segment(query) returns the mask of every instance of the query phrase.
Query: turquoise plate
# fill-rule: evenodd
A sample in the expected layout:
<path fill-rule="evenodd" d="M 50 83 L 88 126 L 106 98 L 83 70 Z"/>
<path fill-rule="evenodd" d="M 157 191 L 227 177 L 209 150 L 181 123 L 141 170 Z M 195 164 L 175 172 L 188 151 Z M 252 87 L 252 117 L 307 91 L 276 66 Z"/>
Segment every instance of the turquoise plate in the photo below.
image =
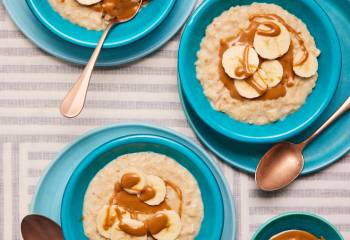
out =
<path fill-rule="evenodd" d="M 74 171 L 93 150 L 112 141 L 134 135 L 150 135 L 168 139 L 188 148 L 203 161 L 204 164 L 208 167 L 215 178 L 221 193 L 224 209 L 224 219 L 223 224 L 222 239 L 233 240 L 236 234 L 235 213 L 233 201 L 228 185 L 222 173 L 212 159 L 207 154 L 207 153 L 196 145 L 190 140 L 170 130 L 164 129 L 149 125 L 135 124 L 127 124 L 123 125 L 117 125 L 101 128 L 90 132 L 80 137 L 64 149 L 51 164 L 46 170 L 37 186 L 36 192 L 33 199 L 31 212 L 44 215 L 59 223 L 61 222 L 61 215 L 60 211 L 62 204 L 62 200 L 65 189 L 70 178 Z"/>
<path fill-rule="evenodd" d="M 142 39 L 142 41 L 136 41 L 128 45 L 128 48 L 120 47 L 103 50 L 96 65 L 101 66 L 115 66 L 134 61 L 151 53 L 159 48 L 168 41 L 171 37 L 175 35 L 190 15 L 195 5 L 196 0 L 176 1 L 172 9 L 164 21 L 153 31 Z M 34 15 L 24 0 L 3 0 L 4 6 L 12 19 L 23 33 L 38 46 L 46 52 L 66 61 L 79 64 L 86 64 L 92 53 L 91 48 L 82 47 L 63 40 L 44 27 Z"/>
<path fill-rule="evenodd" d="M 190 19 L 184 30 L 180 45 L 178 66 L 180 82 L 184 93 L 189 103 L 201 119 L 218 132 L 232 139 L 244 142 L 260 143 L 275 142 L 280 141 L 295 135 L 310 126 L 326 108 L 334 94 L 339 80 L 341 68 L 341 53 L 340 46 L 337 34 L 331 21 L 323 9 L 313 0 L 286 1 L 274 0 L 236 0 L 232 1 L 212 0 L 208 0 L 203 3 L 195 12 Z M 202 86 L 196 77 L 195 61 L 198 59 L 196 54 L 200 47 L 201 40 L 204 36 L 207 27 L 215 17 L 219 16 L 222 12 L 233 6 L 250 4 L 254 2 L 275 3 L 300 18 L 308 27 L 315 39 L 317 46 L 322 52 L 319 58 L 319 75 L 316 86 L 302 107 L 282 120 L 266 125 L 253 125 L 235 120 L 226 114 L 219 112 L 214 109 L 206 96 L 204 95 Z"/>
<path fill-rule="evenodd" d="M 81 219 L 83 215 L 83 204 L 86 191 L 90 183 L 97 173 L 110 162 L 120 156 L 131 153 L 140 152 L 154 152 L 166 155 L 175 160 L 189 171 L 194 176 L 197 181 L 201 191 L 204 207 L 204 218 L 199 232 L 196 239 L 220 239 L 222 231 L 223 221 L 223 203 L 220 189 L 210 169 L 202 159 L 190 149 L 185 146 L 167 138 L 149 135 L 134 135 L 123 138 L 120 138 L 99 147 L 89 154 L 79 165 L 74 171 L 68 183 L 63 196 L 61 212 L 61 225 L 66 239 L 87 239 L 84 233 L 83 225 Z"/>
<path fill-rule="evenodd" d="M 166 1 L 162 0 L 152 0 L 145 6 L 141 10 L 133 20 L 115 27 L 110 32 L 105 42 L 104 47 L 109 48 L 125 45 L 135 41 L 148 34 L 160 24 L 164 20 L 171 10 L 176 0 L 170 0 Z M 71 22 L 63 17 L 52 8 L 48 0 L 26 0 L 33 12 L 43 25 L 62 38 L 75 44 L 87 47 L 95 47 L 102 33 L 98 31 L 89 30 Z"/>
<path fill-rule="evenodd" d="M 231 165 L 242 170 L 253 174 L 260 158 L 271 146 L 271 144 L 249 144 L 236 141 L 222 135 L 213 130 L 204 123 L 193 110 L 179 89 L 180 97 L 188 120 L 191 126 L 194 130 L 199 138 L 204 144 L 207 147 L 220 158 Z M 350 124 L 350 117 L 349 112 L 331 126 L 304 150 L 305 164 L 302 174 L 306 174 L 321 170 L 321 169 L 330 165 L 340 158 L 350 150 L 350 132 L 344 130 L 349 128 Z M 349 96 L 350 82 L 350 51 L 342 51 L 343 65 L 339 84 L 333 99 L 325 111 L 311 127 L 289 140 L 297 143 L 309 136 L 326 121 Z M 326 10 L 334 24 L 341 40 L 341 49 L 350 49 L 350 42 L 348 35 L 350 28 L 350 16 L 347 9 L 350 9 L 350 0 L 336 0 L 330 1 L 328 0 L 318 0 L 318 3 Z"/>
<path fill-rule="evenodd" d="M 344 239 L 335 227 L 330 223 L 326 220 L 316 215 L 310 213 L 304 212 L 290 212 L 278 216 L 271 219 L 259 228 L 252 238 L 252 240 L 269 240 L 273 236 L 281 232 L 291 230 L 299 230 L 306 231 L 318 237 L 322 236 L 327 240 L 344 240 Z"/>

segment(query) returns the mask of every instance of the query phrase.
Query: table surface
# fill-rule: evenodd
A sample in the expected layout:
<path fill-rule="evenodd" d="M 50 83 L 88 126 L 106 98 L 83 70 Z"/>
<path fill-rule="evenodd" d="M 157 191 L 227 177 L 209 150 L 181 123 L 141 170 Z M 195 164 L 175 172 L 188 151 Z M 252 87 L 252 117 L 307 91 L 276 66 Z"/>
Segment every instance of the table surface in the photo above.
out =
<path fill-rule="evenodd" d="M 60 102 L 81 71 L 81 67 L 60 61 L 40 50 L 28 40 L 23 35 L 12 22 L 0 3 L 0 240 L 20 239 L 20 222 L 23 216 L 27 214 L 36 185 L 43 171 L 61 149 L 77 137 L 89 130 L 109 124 L 135 121 L 154 124 L 171 128 L 189 137 L 198 142 L 188 124 L 182 110 L 177 91 L 177 50 L 179 42 L 179 34 L 160 50 L 144 59 L 125 66 L 112 69 L 99 69 L 94 72 L 85 109 L 77 119 L 66 119 L 61 116 L 58 109 Z M 253 177 L 240 172 L 217 160 L 229 183 L 237 211 L 238 240 L 248 240 L 259 226 L 271 217 L 287 211 L 308 211 L 321 215 L 337 226 L 346 240 L 350 238 L 350 154 L 320 173 L 304 177 L 285 190 L 270 194 L 261 192 L 256 189 Z"/>

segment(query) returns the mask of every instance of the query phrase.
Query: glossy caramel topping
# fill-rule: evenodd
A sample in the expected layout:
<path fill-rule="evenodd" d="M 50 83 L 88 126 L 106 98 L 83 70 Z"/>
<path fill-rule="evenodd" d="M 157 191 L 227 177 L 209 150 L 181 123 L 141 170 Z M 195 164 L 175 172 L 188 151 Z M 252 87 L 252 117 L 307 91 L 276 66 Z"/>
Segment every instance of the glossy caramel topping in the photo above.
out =
<path fill-rule="evenodd" d="M 259 35 L 272 37 L 276 37 L 276 36 L 280 35 L 281 31 L 280 27 L 276 23 L 269 21 L 271 22 L 263 22 L 259 25 L 263 25 L 269 29 L 267 30 L 261 29 L 257 29 L 256 33 Z"/>
<path fill-rule="evenodd" d="M 263 94 L 259 97 L 251 100 L 270 100 L 286 96 L 286 87 L 290 87 L 294 86 L 294 75 L 293 66 L 302 65 L 307 59 L 309 54 L 306 48 L 303 40 L 298 32 L 292 27 L 285 22 L 282 18 L 275 14 L 256 14 L 258 15 L 253 15 L 249 18 L 250 24 L 247 29 L 241 31 L 238 35 L 221 41 L 220 44 L 219 55 L 220 59 L 218 69 L 219 76 L 225 87 L 229 90 L 231 97 L 240 100 L 245 100 L 245 98 L 241 97 L 235 87 L 233 79 L 227 75 L 221 63 L 223 54 L 227 49 L 236 44 L 245 44 L 248 46 L 253 46 L 254 38 L 256 33 L 265 36 L 278 36 L 281 32 L 280 26 L 271 20 L 276 20 L 285 26 L 289 32 L 295 36 L 303 52 L 301 59 L 298 62 L 294 63 L 294 55 L 293 51 L 294 47 L 292 41 L 287 53 L 278 59 L 283 68 L 283 75 L 281 83 L 275 87 L 269 88 L 266 92 L 263 87 L 257 85 L 256 80 L 254 82 L 250 73 L 248 58 L 249 51 L 244 50 L 243 63 L 243 67 L 235 69 L 236 76 L 245 76 L 249 77 L 246 81 L 249 85 L 255 89 L 258 93 Z M 264 25 L 267 29 L 258 28 L 260 25 Z M 268 21 L 258 21 L 258 19 L 265 19 Z M 264 60 L 260 58 L 260 64 Z"/>
<path fill-rule="evenodd" d="M 182 190 L 175 184 L 169 180 L 167 179 L 163 179 L 163 180 L 167 186 L 168 186 L 173 189 L 176 193 L 178 197 L 180 202 L 179 206 L 178 213 L 181 218 L 182 214 L 182 207 L 183 201 Z"/>
<path fill-rule="evenodd" d="M 318 238 L 312 234 L 305 231 L 295 230 L 289 230 L 291 231 L 286 231 L 278 234 L 269 239 L 272 240 L 326 240 L 322 237 Z"/>
<path fill-rule="evenodd" d="M 129 189 L 133 187 L 139 183 L 141 179 L 139 175 L 135 173 L 126 173 L 128 174 L 124 174 L 121 179 L 121 187 Z"/>
<path fill-rule="evenodd" d="M 248 44 L 247 44 L 244 49 L 242 64 L 243 65 L 239 67 L 235 70 L 235 74 L 240 77 L 243 76 L 248 77 L 252 75 L 254 73 L 250 70 L 249 57 L 249 52 L 250 48 Z"/>
<path fill-rule="evenodd" d="M 138 198 L 137 195 L 132 195 L 126 192 L 123 191 L 118 193 L 114 196 L 114 200 L 113 203 L 117 205 L 126 209 L 127 211 L 132 212 L 138 212 L 146 214 L 153 214 L 157 212 L 165 209 L 170 210 L 170 208 L 166 202 L 165 201 L 159 205 L 153 206 L 151 206 L 145 203 Z"/>
<path fill-rule="evenodd" d="M 122 222 L 119 223 L 119 228 L 126 233 L 131 235 L 134 236 L 142 236 L 146 235 L 148 231 L 145 223 L 139 227 L 133 227 L 127 224 L 122 221 Z"/>
<path fill-rule="evenodd" d="M 151 217 L 152 218 L 147 219 L 146 224 L 147 222 L 148 231 L 153 235 L 158 233 L 167 227 L 168 223 L 168 218 L 165 214 L 159 213 L 156 214 Z"/>
<path fill-rule="evenodd" d="M 155 197 L 156 193 L 156 192 L 152 187 L 148 186 L 146 186 L 140 193 L 139 197 L 143 202 L 144 200 L 144 202 L 149 200 Z"/>
<path fill-rule="evenodd" d="M 106 210 L 106 215 L 103 226 L 103 229 L 107 231 L 107 230 L 111 228 L 115 222 L 117 217 L 118 217 L 118 215 L 114 215 L 113 218 L 110 214 L 112 205 L 111 207 L 111 204 Z"/>
<path fill-rule="evenodd" d="M 91 9 L 102 12 L 116 18 L 120 20 L 123 20 L 128 19 L 133 16 L 139 7 L 139 1 L 135 0 L 104 0 L 101 2 L 90 6 Z"/>

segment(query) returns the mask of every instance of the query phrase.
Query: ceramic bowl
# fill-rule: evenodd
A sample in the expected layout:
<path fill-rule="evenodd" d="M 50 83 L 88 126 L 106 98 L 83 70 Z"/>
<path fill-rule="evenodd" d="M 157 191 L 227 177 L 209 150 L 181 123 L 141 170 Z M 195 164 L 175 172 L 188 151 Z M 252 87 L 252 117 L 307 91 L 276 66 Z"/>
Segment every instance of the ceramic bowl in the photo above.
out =
<path fill-rule="evenodd" d="M 136 135 L 114 140 L 99 147 L 89 154 L 79 165 L 73 173 L 67 185 L 63 196 L 61 208 L 61 225 L 66 239 L 73 239 L 78 240 L 83 239 L 87 239 L 84 234 L 82 221 L 81 220 L 83 212 L 83 204 L 85 193 L 93 177 L 107 164 L 118 157 L 124 154 L 149 151 L 167 155 L 175 160 L 181 165 L 191 172 L 197 181 L 200 188 L 204 205 L 204 218 L 199 232 L 196 239 L 220 239 L 223 229 L 224 210 L 222 196 L 217 182 L 209 167 L 198 155 L 184 145 L 167 138 L 149 135 Z M 209 233 L 206 229 L 210 229 Z"/>
<path fill-rule="evenodd" d="M 236 0 L 232 1 L 212 0 L 207 0 L 193 14 L 184 30 L 180 43 L 178 64 L 179 78 L 182 89 L 191 106 L 203 121 L 217 132 L 232 139 L 244 142 L 259 143 L 270 143 L 284 140 L 295 135 L 310 126 L 325 109 L 335 93 L 340 76 L 341 66 L 341 52 L 338 38 L 334 27 L 331 21 L 323 9 L 313 0 L 288 1 L 270 0 Z M 262 126 L 249 124 L 237 121 L 226 114 L 214 110 L 206 96 L 204 95 L 202 86 L 196 76 L 195 63 L 197 59 L 196 54 L 200 47 L 200 43 L 205 34 L 205 30 L 215 17 L 219 16 L 224 11 L 233 6 L 240 5 L 248 5 L 254 2 L 260 2 L 273 3 L 279 5 L 302 20 L 307 25 L 309 30 L 315 39 L 317 46 L 322 52 L 319 58 L 319 75 L 316 86 L 301 108 L 280 121 Z"/>
<path fill-rule="evenodd" d="M 104 48 L 112 48 L 125 45 L 133 42 L 147 35 L 159 25 L 167 16 L 171 10 L 176 0 L 170 0 L 166 1 L 160 0 L 153 0 L 144 6 L 133 20 L 119 25 L 113 28 L 110 32 L 104 44 Z M 36 0 L 26 0 L 33 13 L 40 21 L 44 26 L 60 37 L 68 41 L 81 46 L 94 48 L 96 45 L 101 35 L 101 31 L 89 30 L 71 22 L 63 17 L 53 9 L 48 1 Z"/>
<path fill-rule="evenodd" d="M 310 213 L 302 212 L 290 212 L 278 216 L 271 219 L 260 227 L 257 231 L 252 238 L 252 240 L 269 240 L 273 236 L 281 232 L 289 230 L 301 230 L 306 231 L 318 237 L 322 236 L 326 239 L 337 240 L 344 240 L 342 236 L 334 226 L 326 220 L 316 215 Z"/>

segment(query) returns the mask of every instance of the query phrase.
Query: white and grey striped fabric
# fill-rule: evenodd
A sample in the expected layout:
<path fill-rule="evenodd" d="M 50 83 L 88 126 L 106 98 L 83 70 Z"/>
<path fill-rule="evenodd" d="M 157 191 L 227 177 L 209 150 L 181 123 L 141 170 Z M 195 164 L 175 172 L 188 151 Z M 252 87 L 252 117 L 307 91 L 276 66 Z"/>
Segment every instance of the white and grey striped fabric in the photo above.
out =
<path fill-rule="evenodd" d="M 179 34 L 175 37 L 162 49 L 142 60 L 125 66 L 112 69 L 100 69 L 95 72 L 91 85 L 85 110 L 78 119 L 63 119 L 58 110 L 59 103 L 82 69 L 69 63 L 62 62 L 40 50 L 24 37 L 7 15 L 0 3 L 0 240 L 20 239 L 19 223 L 22 217 L 27 213 L 36 184 L 42 172 L 60 150 L 78 136 L 91 129 L 109 124 L 132 121 L 151 123 L 168 127 L 195 139 L 194 135 L 187 123 L 180 104 L 176 84 L 176 69 Z M 318 174 L 302 178 L 286 190 L 271 194 L 260 193 L 255 187 L 253 177 L 240 172 L 219 161 L 218 162 L 229 182 L 237 210 L 237 224 L 238 228 L 237 239 L 248 240 L 260 224 L 275 215 L 283 212 L 295 210 L 311 211 L 326 218 L 337 226 L 346 239 L 350 239 L 350 154 L 339 162 Z"/>

